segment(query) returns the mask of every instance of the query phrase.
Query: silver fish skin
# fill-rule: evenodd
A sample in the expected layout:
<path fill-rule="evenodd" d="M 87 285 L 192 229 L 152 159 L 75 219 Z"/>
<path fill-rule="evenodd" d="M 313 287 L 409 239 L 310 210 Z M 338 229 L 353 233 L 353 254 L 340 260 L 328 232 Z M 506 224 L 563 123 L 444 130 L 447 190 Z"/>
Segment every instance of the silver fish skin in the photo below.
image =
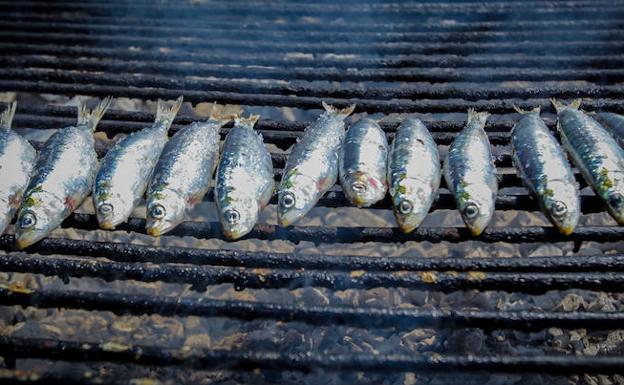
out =
<path fill-rule="evenodd" d="M 102 160 L 95 181 L 93 195 L 93 202 L 100 228 L 111 230 L 128 219 L 134 208 L 140 202 L 147 188 L 151 175 L 168 138 L 167 133 L 182 103 L 182 96 L 170 107 L 162 100 L 158 100 L 156 119 L 153 125 L 129 135 L 118 142 L 109 150 Z"/>
<path fill-rule="evenodd" d="M 558 121 L 557 126 L 560 133 L 563 145 L 570 155 L 572 161 L 581 172 L 584 178 L 606 205 L 608 211 L 619 224 L 624 224 L 624 151 L 610 134 L 595 120 L 587 114 L 579 110 L 581 100 L 576 100 L 567 106 L 553 99 L 552 102 L 557 112 Z"/>
<path fill-rule="evenodd" d="M 368 207 L 384 198 L 387 190 L 386 174 L 388 151 L 388 144 L 385 134 L 377 122 L 371 119 L 365 118 L 360 120 L 350 127 L 347 132 L 341 148 L 339 162 L 339 178 L 344 193 L 351 203 L 359 207 Z"/>
<path fill-rule="evenodd" d="M 316 204 L 320 198 L 336 183 L 338 175 L 338 160 L 341 143 L 345 135 L 345 126 L 344 119 L 354 111 L 355 105 L 340 110 L 323 102 L 323 106 L 326 110 L 316 121 L 306 128 L 302 138 L 293 147 L 288 157 L 278 192 L 278 205 L 277 212 L 279 225 L 285 227 L 290 225 L 306 215 Z"/>
<path fill-rule="evenodd" d="M 387 175 L 393 206 L 393 211 L 400 230 L 405 233 L 409 233 L 418 227 L 425 218 L 436 197 L 441 180 L 440 159 L 436 143 L 424 124 L 419 119 L 410 117 L 405 119 L 398 128 L 390 151 L 388 163 Z"/>
<path fill-rule="evenodd" d="M 93 133 L 99 121 L 111 103 L 112 98 L 105 98 L 93 111 L 88 111 L 83 103 L 78 107 L 78 125 L 61 129 L 56 132 L 48 139 L 39 153 L 35 168 L 18 214 L 16 238 L 18 246 L 22 249 L 42 239 L 59 226 L 63 220 L 73 212 L 87 197 L 91 191 L 97 167 L 97 158 Z"/>
<path fill-rule="evenodd" d="M 262 136 L 254 131 L 253 127 L 259 116 L 251 116 L 247 118 L 237 119 L 234 127 L 229 132 L 225 140 L 222 150 L 222 154 L 216 174 L 215 200 L 224 235 L 231 240 L 239 239 L 250 232 L 256 224 L 259 214 L 271 199 L 274 189 L 274 177 L 271 157 L 263 141 Z"/>
<path fill-rule="evenodd" d="M 515 167 L 524 184 L 539 204 L 542 211 L 559 232 L 565 235 L 572 234 L 579 220 L 580 214 L 579 188 L 564 151 L 543 121 L 540 117 L 540 111 L 539 107 L 531 111 L 524 111 L 517 109 L 523 116 L 513 127 L 511 133 L 512 160 Z"/>
<path fill-rule="evenodd" d="M 195 122 L 174 134 L 166 144 L 155 167 L 148 189 L 147 198 L 146 228 L 148 235 L 159 236 L 171 230 L 184 220 L 185 215 L 192 210 L 195 205 L 201 201 L 208 190 L 219 156 L 219 129 L 233 118 L 232 116 L 220 115 L 219 106 L 215 106 L 211 117 L 207 121 Z"/>
<path fill-rule="evenodd" d="M 462 218 L 469 231 L 474 235 L 480 235 L 487 226 L 493 216 L 495 203 L 498 187 L 495 166 L 492 157 L 490 145 L 484 126 L 489 114 L 485 112 L 477 112 L 470 108 L 468 112 L 468 120 L 466 126 L 449 147 L 444 164 L 444 173 L 447 185 L 453 195 Z"/>
<path fill-rule="evenodd" d="M 617 141 L 620 147 L 624 148 L 624 116 L 619 114 L 606 112 L 603 112 L 592 115 Z"/>
<path fill-rule="evenodd" d="M 14 216 L 21 203 L 24 192 L 27 186 L 36 161 L 36 151 L 26 139 L 11 129 L 12 122 L 16 108 L 16 102 L 12 102 L 0 116 L 0 235 L 4 232 Z"/>

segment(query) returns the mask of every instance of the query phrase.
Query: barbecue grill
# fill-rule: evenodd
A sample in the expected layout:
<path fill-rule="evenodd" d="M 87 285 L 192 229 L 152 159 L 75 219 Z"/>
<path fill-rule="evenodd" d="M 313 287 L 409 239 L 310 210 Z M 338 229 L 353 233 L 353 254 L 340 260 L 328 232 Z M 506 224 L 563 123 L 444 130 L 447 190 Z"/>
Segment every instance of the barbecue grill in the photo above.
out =
<path fill-rule="evenodd" d="M 508 144 L 510 129 L 518 118 L 513 108 L 541 107 L 546 124 L 554 130 L 556 118 L 547 98 L 584 98 L 583 108 L 624 113 L 624 1 L 477 1 L 459 0 L 389 3 L 315 0 L 305 3 L 281 0 L 240 2 L 211 1 L 0 1 L 0 91 L 17 92 L 18 108 L 13 126 L 30 134 L 75 124 L 76 107 L 44 102 L 78 95 L 156 100 L 183 97 L 186 103 L 212 102 L 240 104 L 262 116 L 256 127 L 271 148 L 276 180 L 280 179 L 289 149 L 325 101 L 340 107 L 355 103 L 357 113 L 385 119 L 380 124 L 391 140 L 402 114 L 417 114 L 431 131 L 442 153 L 462 127 L 468 107 L 493 113 L 486 127 L 492 144 L 502 189 L 495 204 L 499 218 L 477 239 L 453 218 L 455 204 L 444 184 L 427 222 L 411 234 L 403 234 L 386 218 L 391 218 L 389 198 L 368 209 L 351 209 L 338 185 L 320 200 L 317 217 L 288 228 L 279 228 L 274 221 L 275 198 L 257 227 L 241 242 L 225 243 L 217 219 L 190 219 L 157 241 L 144 234 L 145 219 L 135 216 L 112 232 L 98 231 L 97 220 L 89 208 L 70 215 L 59 232 L 24 251 L 16 251 L 12 231 L 0 237 L 0 379 L 5 383 L 278 383 L 371 383 L 402 384 L 449 382 L 499 383 L 531 379 L 551 383 L 624 383 L 619 373 L 624 365 L 624 227 L 618 227 L 580 177 L 583 220 L 572 236 L 562 236 L 543 219 L 512 167 Z M 149 111 L 112 108 L 97 127 L 110 138 L 142 129 L 154 119 Z M 188 108 L 175 119 L 171 133 L 199 118 Z M 97 151 L 104 155 L 111 142 L 99 141 Z M 334 218 L 355 213 L 352 223 Z M 204 205 L 212 206 L 212 191 L 208 192 Z"/>

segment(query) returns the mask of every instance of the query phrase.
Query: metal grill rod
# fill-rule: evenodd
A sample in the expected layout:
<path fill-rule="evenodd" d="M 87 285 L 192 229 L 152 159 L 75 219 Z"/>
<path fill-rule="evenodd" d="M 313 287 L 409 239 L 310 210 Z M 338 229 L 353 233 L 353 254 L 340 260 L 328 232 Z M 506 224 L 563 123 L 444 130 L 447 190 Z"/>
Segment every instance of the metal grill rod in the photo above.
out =
<path fill-rule="evenodd" d="M 105 343 L 94 343 L 83 341 L 67 341 L 47 339 L 31 339 L 15 337 L 0 337 L 0 354 L 17 358 L 38 358 L 69 361 L 104 361 L 168 366 L 175 365 L 199 369 L 218 367 L 225 367 L 231 369 L 252 370 L 258 367 L 284 370 L 288 369 L 305 371 L 318 369 L 329 370 L 380 371 L 464 371 L 513 372 L 522 371 L 548 373 L 618 373 L 624 365 L 624 356 L 556 356 L 552 355 L 534 356 L 444 356 L 438 354 L 418 355 L 377 355 L 361 353 L 338 355 L 313 352 L 299 353 L 244 352 L 221 350 L 186 350 L 168 349 L 151 346 L 126 346 L 126 349 L 112 349 Z"/>

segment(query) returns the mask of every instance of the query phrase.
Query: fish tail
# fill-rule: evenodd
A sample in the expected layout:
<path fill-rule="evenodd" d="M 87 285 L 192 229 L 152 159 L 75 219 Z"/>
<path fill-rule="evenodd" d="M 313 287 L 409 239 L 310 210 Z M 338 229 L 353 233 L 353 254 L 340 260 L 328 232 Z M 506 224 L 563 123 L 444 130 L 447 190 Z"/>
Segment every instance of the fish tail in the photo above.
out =
<path fill-rule="evenodd" d="M 514 105 L 513 108 L 517 113 L 522 114 L 537 114 L 539 115 L 541 111 L 541 107 L 540 106 L 534 107 L 534 108 L 530 110 L 526 110 L 522 109 L 519 107 Z"/>
<path fill-rule="evenodd" d="M 490 113 L 486 111 L 478 112 L 473 108 L 469 108 L 467 114 L 468 112 L 468 123 L 469 123 L 476 120 L 485 123 L 485 122 L 490 115 Z"/>
<path fill-rule="evenodd" d="M 243 117 L 237 117 L 235 120 L 235 125 L 239 125 L 248 127 L 253 129 L 254 126 L 258 120 L 260 116 L 261 115 L 251 115 L 245 118 Z"/>
<path fill-rule="evenodd" d="M 163 100 L 159 99 L 157 103 L 156 122 L 164 122 L 167 124 L 167 128 L 171 125 L 180 108 L 183 101 L 183 96 L 180 96 L 174 103 L 174 104 L 170 106 Z"/>
<path fill-rule="evenodd" d="M 331 114 L 342 115 L 344 119 L 345 118 L 352 114 L 356 107 L 356 104 L 353 104 L 342 109 L 338 108 L 339 107 L 332 106 L 323 101 L 322 104 L 325 110 Z"/>
<path fill-rule="evenodd" d="M 88 127 L 89 129 L 94 130 L 101 119 L 111 104 L 113 99 L 112 96 L 108 96 L 101 101 L 93 110 L 89 110 L 84 102 L 80 102 L 78 106 L 78 125 L 83 125 Z"/>
<path fill-rule="evenodd" d="M 582 99 L 576 99 L 571 102 L 567 105 L 562 102 L 558 101 L 554 98 L 551 98 L 550 101 L 553 106 L 557 112 L 558 112 L 566 108 L 575 109 L 575 110 L 579 109 L 582 102 Z"/>
<path fill-rule="evenodd" d="M 219 122 L 221 126 L 222 126 L 231 121 L 237 119 L 242 112 L 242 109 L 240 105 L 220 105 L 216 103 L 213 103 L 209 117 L 210 120 Z"/>
<path fill-rule="evenodd" d="M 5 129 L 7 130 L 11 128 L 12 122 L 15 114 L 17 102 L 13 100 L 13 102 L 9 104 L 7 108 L 0 114 L 0 129 Z"/>

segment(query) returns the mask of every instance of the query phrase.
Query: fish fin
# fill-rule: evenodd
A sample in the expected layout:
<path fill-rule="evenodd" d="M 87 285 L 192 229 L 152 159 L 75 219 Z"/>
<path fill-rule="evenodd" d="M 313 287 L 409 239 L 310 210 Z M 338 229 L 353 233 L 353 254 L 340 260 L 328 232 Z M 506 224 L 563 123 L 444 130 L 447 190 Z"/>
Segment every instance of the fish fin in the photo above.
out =
<path fill-rule="evenodd" d="M 490 113 L 486 111 L 478 112 L 473 108 L 469 108 L 471 109 L 468 109 L 468 116 L 467 123 L 469 123 L 472 121 L 477 120 L 485 122 L 490 115 Z"/>
<path fill-rule="evenodd" d="M 245 118 L 243 117 L 239 117 L 235 119 L 235 125 L 240 125 L 252 128 L 252 130 L 254 126 L 260 117 L 260 115 L 251 115 Z"/>
<path fill-rule="evenodd" d="M 576 99 L 571 102 L 567 105 L 562 102 L 558 101 L 554 98 L 550 98 L 551 103 L 557 112 L 566 108 L 577 109 L 579 109 L 582 102 L 582 99 Z"/>
<path fill-rule="evenodd" d="M 541 111 L 541 107 L 539 106 L 532 108 L 534 109 L 529 110 L 525 110 L 518 107 L 514 105 L 513 108 L 517 113 L 522 114 L 529 114 L 534 113 L 539 115 Z"/>
<path fill-rule="evenodd" d="M 15 114 L 17 102 L 13 100 L 8 106 L 0 115 L 0 129 L 2 129 L 9 130 L 11 127 L 13 119 Z"/>
<path fill-rule="evenodd" d="M 323 101 L 322 104 L 324 109 L 328 112 L 332 114 L 341 115 L 345 118 L 352 114 L 356 107 L 356 104 L 353 104 L 342 109 L 330 105 Z"/>
<path fill-rule="evenodd" d="M 112 96 L 109 96 L 100 101 L 100 102 L 94 109 L 88 110 L 86 105 L 84 102 L 80 102 L 78 106 L 78 125 L 84 125 L 94 131 L 97 125 L 107 110 L 110 106 L 113 100 Z"/>
<path fill-rule="evenodd" d="M 183 99 L 182 95 L 178 98 L 177 98 L 173 105 L 169 106 L 164 100 L 159 99 L 157 103 L 156 122 L 166 122 L 170 127 L 181 106 Z"/>

